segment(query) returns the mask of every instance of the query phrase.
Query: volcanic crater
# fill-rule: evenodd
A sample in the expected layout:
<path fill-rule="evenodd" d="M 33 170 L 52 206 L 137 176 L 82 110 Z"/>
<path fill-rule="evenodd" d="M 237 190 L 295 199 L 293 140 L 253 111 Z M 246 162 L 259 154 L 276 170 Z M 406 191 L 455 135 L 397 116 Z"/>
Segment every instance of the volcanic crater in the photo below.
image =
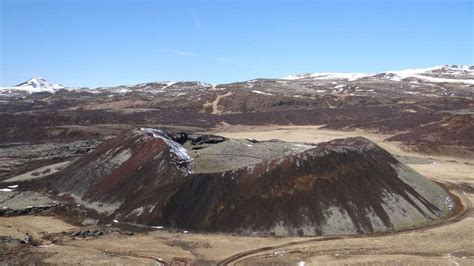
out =
<path fill-rule="evenodd" d="M 48 192 L 59 196 L 72 198 L 74 202 L 96 213 L 103 223 L 129 224 L 154 227 L 176 228 L 198 232 L 211 232 L 266 236 L 304 236 L 360 234 L 403 230 L 432 224 L 449 216 L 456 206 L 458 200 L 437 183 L 422 176 L 368 139 L 360 137 L 341 139 L 315 144 L 225 138 L 220 136 L 181 132 L 167 132 L 158 129 L 140 128 L 108 140 L 66 167 L 59 172 L 42 179 L 33 181 L 36 187 L 46 188 Z"/>

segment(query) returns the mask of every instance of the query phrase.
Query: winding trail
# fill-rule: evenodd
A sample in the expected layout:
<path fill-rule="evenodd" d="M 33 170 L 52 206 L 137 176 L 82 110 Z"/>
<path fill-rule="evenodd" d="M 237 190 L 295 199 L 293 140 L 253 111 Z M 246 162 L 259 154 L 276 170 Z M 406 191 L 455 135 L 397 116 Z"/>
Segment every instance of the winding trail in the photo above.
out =
<path fill-rule="evenodd" d="M 231 91 L 228 92 L 222 95 L 217 95 L 215 100 L 212 103 L 212 113 L 210 114 L 221 114 L 222 112 L 222 111 L 218 109 L 218 105 L 220 100 L 225 97 L 231 96 L 234 93 Z"/>

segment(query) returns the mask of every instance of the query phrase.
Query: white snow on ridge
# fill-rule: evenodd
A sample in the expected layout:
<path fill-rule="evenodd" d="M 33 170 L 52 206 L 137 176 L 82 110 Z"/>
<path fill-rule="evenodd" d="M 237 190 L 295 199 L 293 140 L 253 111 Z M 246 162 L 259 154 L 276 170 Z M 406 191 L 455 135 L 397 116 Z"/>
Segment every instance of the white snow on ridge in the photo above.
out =
<path fill-rule="evenodd" d="M 99 93 L 101 92 L 118 93 L 127 93 L 131 91 L 132 90 L 126 87 L 108 88 L 103 87 L 99 87 L 99 88 L 92 89 L 91 91 L 95 93 L 95 92 Z"/>
<path fill-rule="evenodd" d="M 252 90 L 251 93 L 259 94 L 266 95 L 273 95 L 270 93 L 264 92 L 257 90 Z"/>
<path fill-rule="evenodd" d="M 309 76 L 313 78 L 314 79 L 347 79 L 348 81 L 352 81 L 365 77 L 369 76 L 372 74 L 360 73 L 314 73 Z"/>
<path fill-rule="evenodd" d="M 169 81 L 171 82 L 167 82 L 165 83 L 166 85 L 165 86 L 160 89 L 163 90 L 169 87 L 170 87 L 175 84 L 179 82 Z"/>
<path fill-rule="evenodd" d="M 474 75 L 474 69 L 472 66 L 462 65 L 442 65 L 427 68 L 409 69 L 393 71 L 386 71 L 373 74 L 361 73 L 311 73 L 291 75 L 281 78 L 288 80 L 308 79 L 317 80 L 331 80 L 344 79 L 348 81 L 352 81 L 367 77 L 372 77 L 381 74 L 386 74 L 381 78 L 394 81 L 400 81 L 406 78 L 416 78 L 428 82 L 443 83 L 441 82 L 453 83 L 474 84 L 474 79 L 462 79 L 434 77 L 427 75 L 434 74 L 453 74 L 454 76 L 459 75 Z"/>
<path fill-rule="evenodd" d="M 190 155 L 188 154 L 187 150 L 178 143 L 172 140 L 168 135 L 168 134 L 161 130 L 152 128 L 140 128 L 140 131 L 152 134 L 153 137 L 161 139 L 170 147 L 170 151 L 177 157 L 180 162 L 189 162 L 192 160 Z"/>
<path fill-rule="evenodd" d="M 385 71 L 381 73 L 391 73 L 403 76 L 418 74 L 430 72 L 435 70 L 439 70 L 443 68 L 443 66 L 436 66 L 432 67 L 426 68 L 408 69 L 391 71 Z"/>
<path fill-rule="evenodd" d="M 162 82 L 154 82 L 142 83 L 131 85 L 122 85 L 111 87 L 99 87 L 90 89 L 90 92 L 94 93 L 98 93 L 105 92 L 116 94 L 123 94 L 135 91 L 145 91 L 153 93 L 160 93 L 164 92 L 165 89 L 179 82 L 169 81 L 164 81 Z M 163 87 L 156 89 L 155 89 L 149 84 L 153 85 L 158 84 L 158 85 L 162 85 Z"/>
<path fill-rule="evenodd" d="M 421 75 L 414 75 L 410 77 L 413 77 L 418 78 L 429 82 L 440 83 L 454 83 L 469 84 L 473 84 L 474 86 L 474 79 L 470 80 L 462 79 L 458 79 L 440 78 L 432 77 Z"/>
<path fill-rule="evenodd" d="M 287 80 L 294 80 L 301 79 L 308 76 L 310 74 L 290 74 L 292 75 L 285 76 L 280 79 Z"/>
<path fill-rule="evenodd" d="M 385 73 L 390 73 L 402 75 L 409 75 L 422 74 L 433 73 L 433 71 L 440 71 L 448 73 L 463 73 L 474 74 L 474 69 L 471 69 L 471 66 L 465 65 L 440 65 L 438 66 L 437 66 L 425 68 L 409 69 L 393 71 L 385 71 Z"/>
<path fill-rule="evenodd" d="M 395 71 L 388 71 L 385 73 L 388 73 L 396 75 L 389 79 L 397 81 L 407 78 L 415 78 L 423 80 L 430 82 L 443 83 L 443 82 L 450 83 L 455 83 L 474 84 L 474 79 L 462 79 L 442 78 L 427 76 L 427 74 L 433 74 L 433 71 L 442 71 L 442 73 L 455 74 L 463 74 L 474 75 L 474 70 L 469 68 L 471 66 L 462 65 L 458 66 L 444 65 L 427 68 L 414 69 L 410 69 Z"/>
<path fill-rule="evenodd" d="M 372 74 L 360 73 L 312 73 L 310 74 L 303 74 L 291 75 L 281 78 L 283 79 L 290 80 L 294 80 L 306 78 L 309 78 L 317 80 L 322 80 L 343 79 L 347 79 L 348 81 L 352 81 L 365 77 L 369 76 Z"/>

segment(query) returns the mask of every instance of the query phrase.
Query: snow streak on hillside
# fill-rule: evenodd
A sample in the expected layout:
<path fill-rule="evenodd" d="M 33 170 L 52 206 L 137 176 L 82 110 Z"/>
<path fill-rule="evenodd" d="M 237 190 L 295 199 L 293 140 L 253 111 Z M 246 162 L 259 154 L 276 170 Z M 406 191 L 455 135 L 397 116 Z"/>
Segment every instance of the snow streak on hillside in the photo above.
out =
<path fill-rule="evenodd" d="M 281 78 L 288 80 L 298 80 L 302 79 L 309 80 L 342 80 L 353 81 L 365 78 L 381 79 L 385 80 L 400 81 L 410 78 L 418 79 L 424 82 L 441 83 L 445 82 L 448 83 L 453 83 L 474 84 L 474 66 L 458 65 L 444 65 L 442 66 L 438 66 L 427 68 L 411 69 L 392 71 L 387 71 L 373 74 L 361 73 L 311 73 L 291 75 Z"/>

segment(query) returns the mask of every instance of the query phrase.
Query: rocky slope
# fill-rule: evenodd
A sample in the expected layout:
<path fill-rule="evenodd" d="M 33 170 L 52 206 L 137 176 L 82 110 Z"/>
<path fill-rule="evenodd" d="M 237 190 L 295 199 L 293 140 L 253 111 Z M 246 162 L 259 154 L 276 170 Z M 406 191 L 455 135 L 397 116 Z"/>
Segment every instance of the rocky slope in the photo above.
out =
<path fill-rule="evenodd" d="M 222 232 L 249 235 L 332 235 L 382 232 L 417 227 L 432 223 L 447 216 L 454 207 L 456 201 L 440 186 L 418 174 L 373 143 L 363 138 L 340 139 L 315 145 L 274 141 L 270 142 L 260 142 L 245 140 L 233 140 L 215 136 L 180 133 L 171 134 L 155 129 L 140 129 L 107 141 L 98 147 L 93 153 L 87 154 L 58 173 L 35 183 L 35 187 L 44 187 L 65 199 L 69 198 L 89 209 L 96 211 L 104 222 L 133 223 L 206 232 Z"/>

